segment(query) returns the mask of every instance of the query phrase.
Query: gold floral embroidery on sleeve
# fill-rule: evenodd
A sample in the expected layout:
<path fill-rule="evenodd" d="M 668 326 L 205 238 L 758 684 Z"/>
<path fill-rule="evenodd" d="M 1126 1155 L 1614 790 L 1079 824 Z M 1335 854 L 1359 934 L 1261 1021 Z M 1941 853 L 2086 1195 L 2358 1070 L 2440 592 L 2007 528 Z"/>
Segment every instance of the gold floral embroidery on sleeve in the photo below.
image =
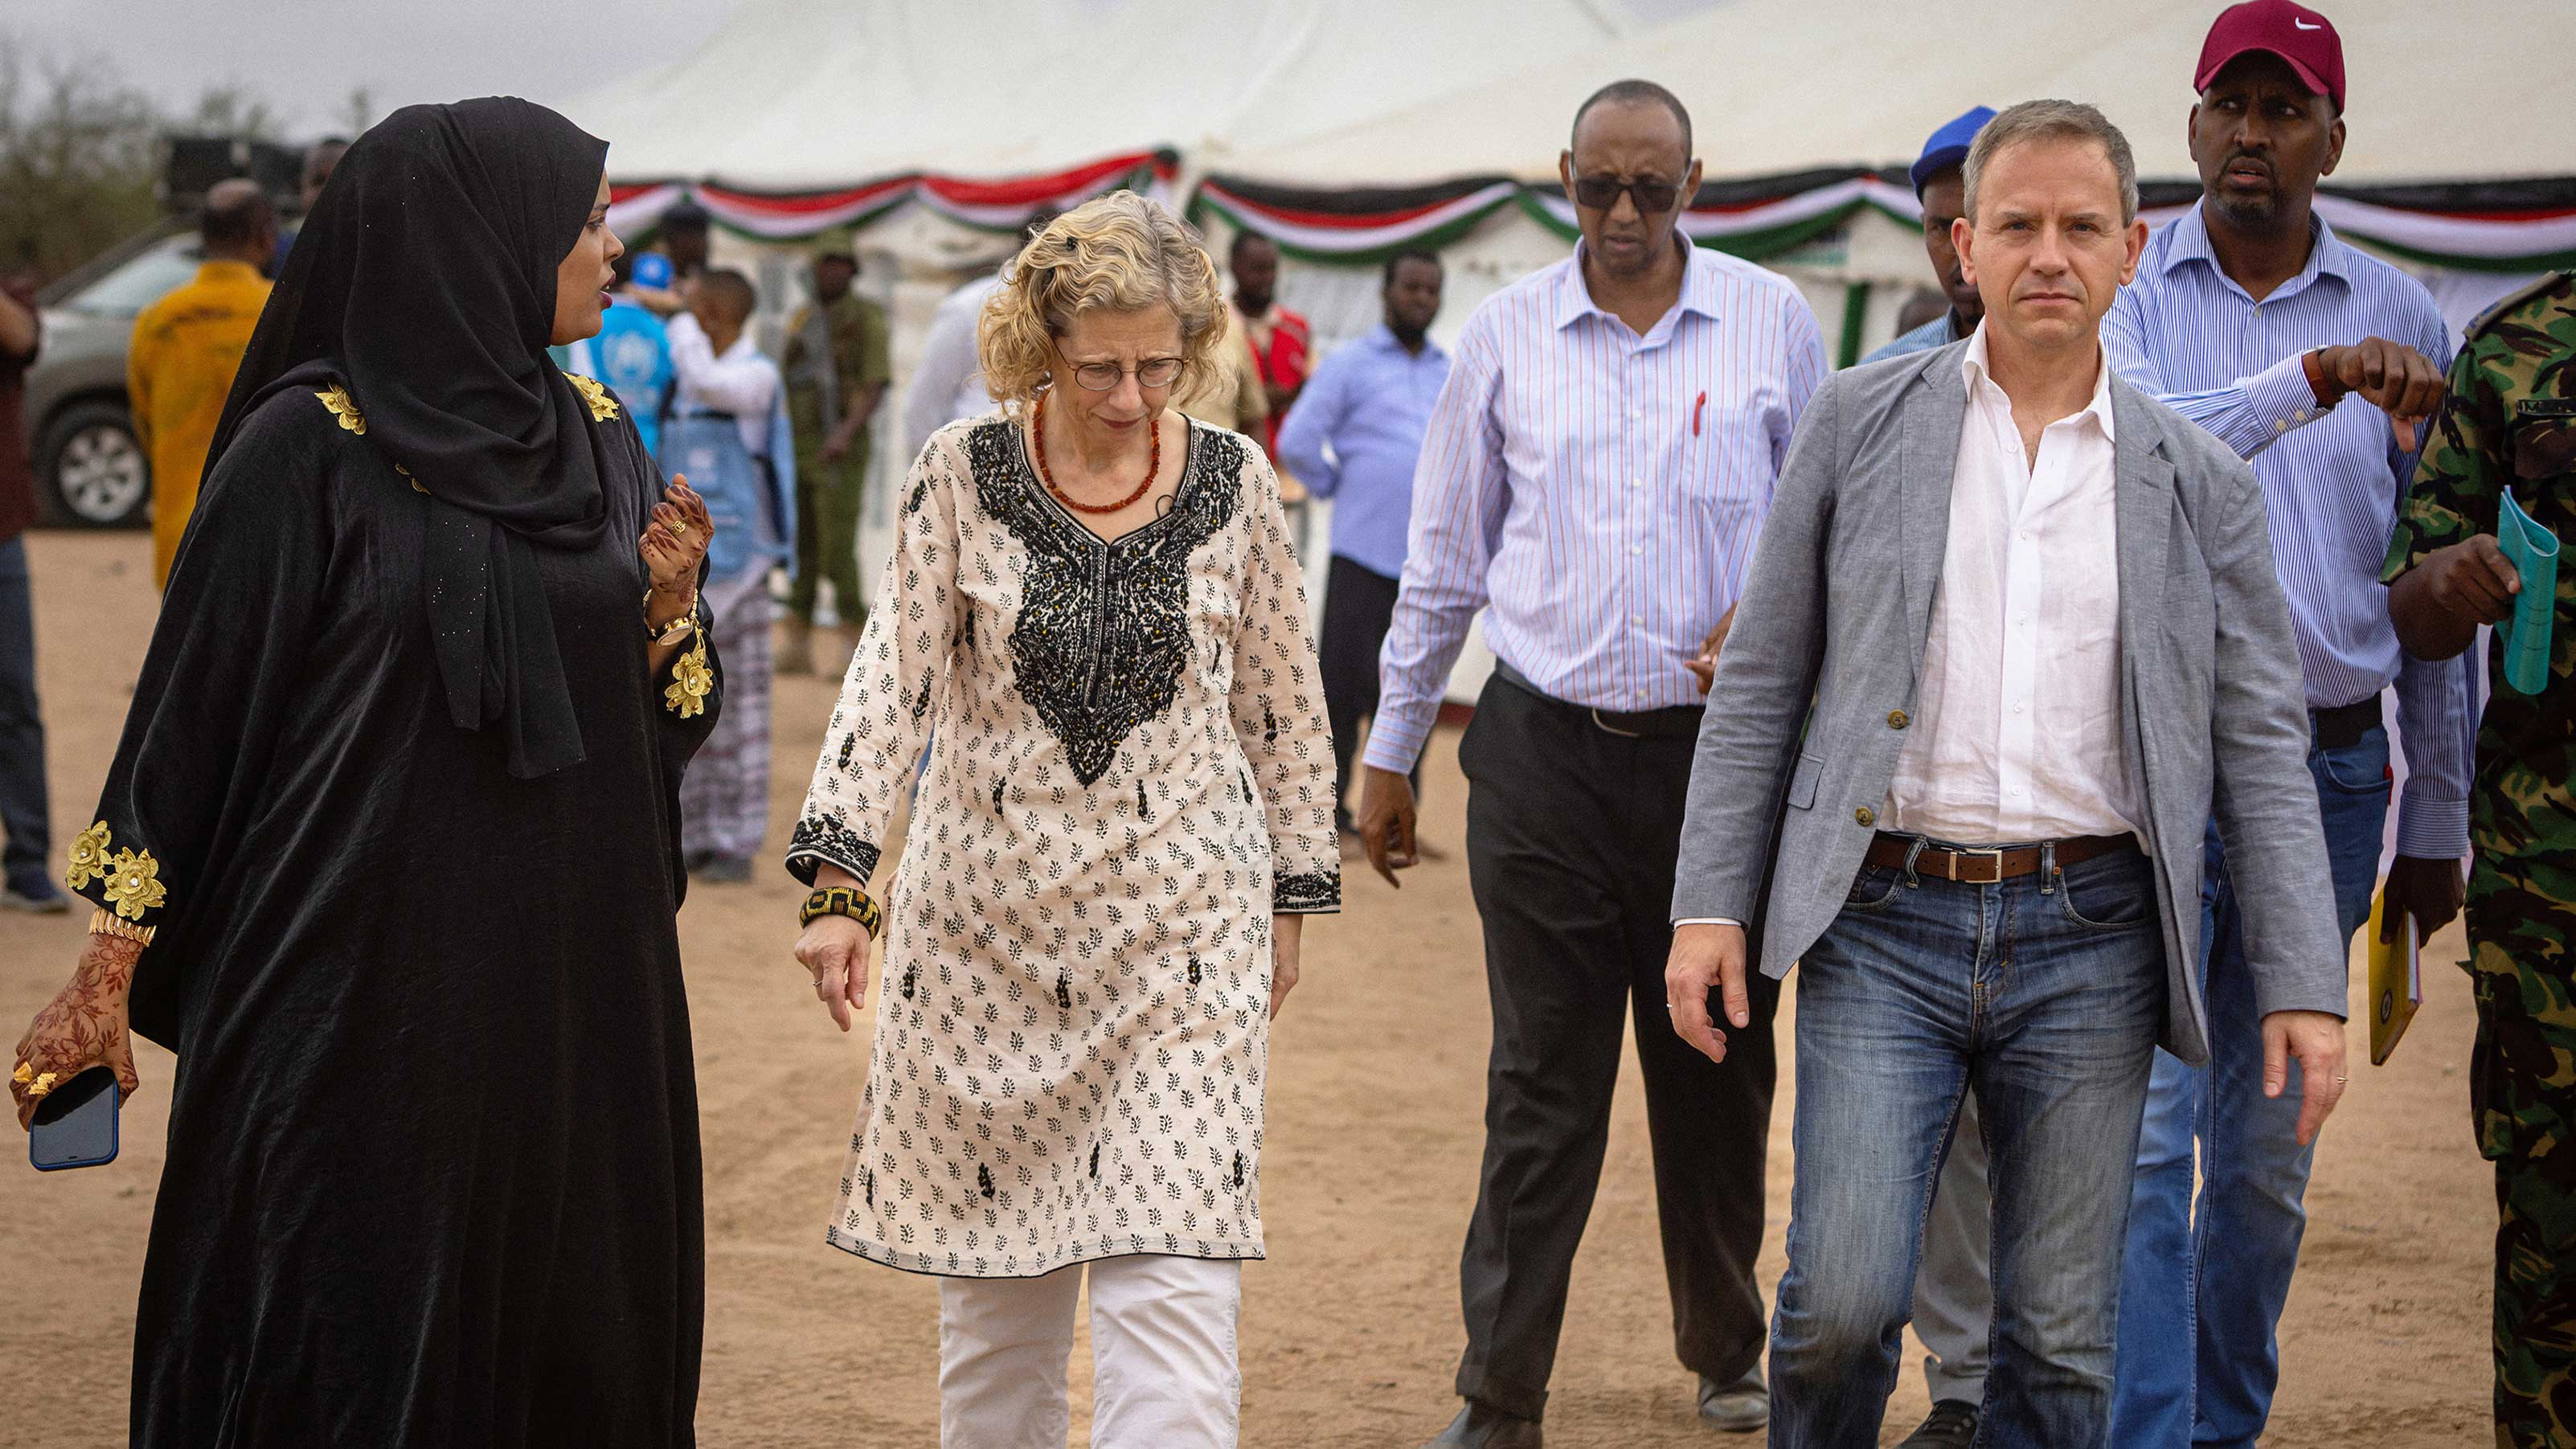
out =
<path fill-rule="evenodd" d="M 139 921 L 146 911 L 162 906 L 166 892 L 165 884 L 158 879 L 159 864 L 150 853 L 126 849 L 118 852 L 108 873 L 105 896 L 118 915 Z"/>
<path fill-rule="evenodd" d="M 620 406 L 609 389 L 594 379 L 583 375 L 566 373 L 565 377 L 581 395 L 589 408 L 593 420 L 602 422 L 616 419 L 620 414 Z"/>
<path fill-rule="evenodd" d="M 76 837 L 71 843 L 66 878 L 67 886 L 76 891 L 83 889 L 91 880 L 107 875 L 112 868 L 108 857 L 112 839 L 110 827 L 103 821 L 99 821 Z"/>
<path fill-rule="evenodd" d="M 688 650 L 677 657 L 672 666 L 672 683 L 664 690 L 666 706 L 684 720 L 703 714 L 706 698 L 714 687 L 714 676 L 707 659 L 704 627 L 702 623 L 697 631 L 697 642 Z"/>
<path fill-rule="evenodd" d="M 367 432 L 367 425 L 363 415 L 354 400 L 342 385 L 335 383 L 326 389 L 318 390 L 314 394 L 336 418 L 341 428 L 362 436 Z"/>
<path fill-rule="evenodd" d="M 394 464 L 394 470 L 408 481 L 413 491 L 426 495 L 430 492 L 402 465 Z"/>

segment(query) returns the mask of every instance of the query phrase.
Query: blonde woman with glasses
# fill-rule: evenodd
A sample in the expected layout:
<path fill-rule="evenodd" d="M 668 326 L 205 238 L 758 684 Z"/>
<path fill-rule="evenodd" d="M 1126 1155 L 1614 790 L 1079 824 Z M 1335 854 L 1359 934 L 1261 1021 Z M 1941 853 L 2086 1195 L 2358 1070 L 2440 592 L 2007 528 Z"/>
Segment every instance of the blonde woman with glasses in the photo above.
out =
<path fill-rule="evenodd" d="M 1264 1255 L 1258 1187 L 1268 1024 L 1297 978 L 1301 916 L 1339 907 L 1329 728 L 1275 474 L 1257 444 L 1172 411 L 1173 390 L 1216 365 L 1226 307 L 1198 239 L 1161 206 L 1123 191 L 1068 212 L 1026 245 L 984 310 L 981 369 L 1003 410 L 934 433 L 903 484 L 898 542 L 831 724 L 786 865 L 813 888 L 796 951 L 822 1004 L 845 1031 L 866 1003 L 871 939 L 885 936 L 872 1064 L 827 1241 L 864 1259 L 941 1278 L 942 1443 L 990 1449 L 1062 1449 L 1076 1300 L 1088 1269 L 1096 1375 L 1093 1443 L 1183 1449 L 1237 1442 L 1239 1262 Z M 889 822 L 927 741 L 935 741 L 904 851 L 882 904 L 871 895 Z"/>

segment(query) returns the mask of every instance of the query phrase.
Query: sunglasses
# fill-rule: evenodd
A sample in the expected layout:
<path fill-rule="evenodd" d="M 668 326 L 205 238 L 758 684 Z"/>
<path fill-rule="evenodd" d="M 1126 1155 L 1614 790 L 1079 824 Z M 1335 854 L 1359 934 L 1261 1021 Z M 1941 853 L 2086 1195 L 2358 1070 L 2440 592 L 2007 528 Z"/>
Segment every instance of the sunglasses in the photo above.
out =
<path fill-rule="evenodd" d="M 1615 177 L 1594 175 L 1576 178 L 1573 189 L 1577 203 L 1586 209 L 1606 211 L 1614 208 L 1623 192 L 1633 196 L 1639 211 L 1646 214 L 1657 214 L 1672 210 L 1680 199 L 1680 189 L 1675 183 L 1651 177 L 1623 180 Z"/>

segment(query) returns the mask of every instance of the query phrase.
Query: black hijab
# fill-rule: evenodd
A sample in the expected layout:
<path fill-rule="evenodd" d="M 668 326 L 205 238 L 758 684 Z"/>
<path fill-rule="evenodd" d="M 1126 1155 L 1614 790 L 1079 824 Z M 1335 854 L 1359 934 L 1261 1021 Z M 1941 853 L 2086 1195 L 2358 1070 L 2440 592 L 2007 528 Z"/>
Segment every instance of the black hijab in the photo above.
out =
<path fill-rule="evenodd" d="M 594 548 L 606 528 L 599 438 L 585 404 L 548 356 L 559 265 L 586 227 L 609 148 L 555 112 L 520 99 L 499 97 L 398 109 L 348 150 L 302 227 L 247 350 L 207 460 L 210 471 L 249 414 L 271 393 L 325 368 L 345 384 L 366 420 L 367 436 L 431 496 L 423 590 L 449 714 L 461 729 L 502 731 L 512 775 L 531 779 L 579 762 L 584 756 L 534 550 Z"/>

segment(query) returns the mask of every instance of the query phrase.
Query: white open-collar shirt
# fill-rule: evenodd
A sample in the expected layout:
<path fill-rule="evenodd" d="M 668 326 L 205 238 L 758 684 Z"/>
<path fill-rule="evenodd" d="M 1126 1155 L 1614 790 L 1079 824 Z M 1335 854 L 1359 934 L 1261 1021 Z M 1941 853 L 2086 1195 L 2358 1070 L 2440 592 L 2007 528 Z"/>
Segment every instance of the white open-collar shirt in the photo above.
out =
<path fill-rule="evenodd" d="M 2141 811 L 2121 750 L 2116 475 L 2109 367 L 2099 360 L 2090 404 L 2042 430 L 2035 458 L 2026 456 L 2008 397 L 1989 371 L 1986 328 L 1981 323 L 1960 360 L 1968 403 L 1956 454 L 1946 545 L 1921 665 L 1916 709 L 1891 782 L 1884 828 L 1975 847 L 2135 832 Z"/>

